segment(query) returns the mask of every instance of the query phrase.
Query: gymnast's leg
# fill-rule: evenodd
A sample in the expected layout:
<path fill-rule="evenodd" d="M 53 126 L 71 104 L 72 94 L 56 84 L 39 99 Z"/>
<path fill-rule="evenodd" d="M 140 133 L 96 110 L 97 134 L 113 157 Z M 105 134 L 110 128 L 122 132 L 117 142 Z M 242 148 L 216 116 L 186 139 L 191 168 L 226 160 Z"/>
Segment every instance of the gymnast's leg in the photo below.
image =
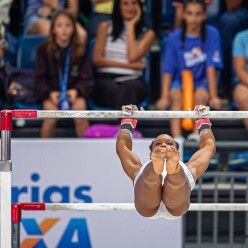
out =
<path fill-rule="evenodd" d="M 155 173 L 153 164 L 154 163 L 150 162 L 149 163 L 145 168 L 143 172 L 140 175 L 134 187 L 135 199 L 135 206 L 137 210 L 142 216 L 146 217 L 150 217 L 154 216 L 157 212 L 159 208 L 161 202 L 162 188 L 162 175 L 159 175 Z"/>

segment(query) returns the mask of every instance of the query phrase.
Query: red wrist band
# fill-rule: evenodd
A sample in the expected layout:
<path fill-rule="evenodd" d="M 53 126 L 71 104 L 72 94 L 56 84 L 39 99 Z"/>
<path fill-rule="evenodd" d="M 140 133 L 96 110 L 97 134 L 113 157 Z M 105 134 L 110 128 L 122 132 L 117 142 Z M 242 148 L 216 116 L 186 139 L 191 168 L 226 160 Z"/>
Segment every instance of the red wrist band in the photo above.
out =
<path fill-rule="evenodd" d="M 133 129 L 135 129 L 137 125 L 137 120 L 135 119 L 129 119 L 123 118 L 121 121 L 121 125 L 126 124 L 130 124 L 131 125 Z"/>
<path fill-rule="evenodd" d="M 200 135 L 200 132 L 204 129 L 211 129 L 212 124 L 210 120 L 207 118 L 203 118 L 205 119 L 200 119 L 196 121 L 196 125 L 195 123 L 197 130 L 198 128 L 198 132 Z"/>

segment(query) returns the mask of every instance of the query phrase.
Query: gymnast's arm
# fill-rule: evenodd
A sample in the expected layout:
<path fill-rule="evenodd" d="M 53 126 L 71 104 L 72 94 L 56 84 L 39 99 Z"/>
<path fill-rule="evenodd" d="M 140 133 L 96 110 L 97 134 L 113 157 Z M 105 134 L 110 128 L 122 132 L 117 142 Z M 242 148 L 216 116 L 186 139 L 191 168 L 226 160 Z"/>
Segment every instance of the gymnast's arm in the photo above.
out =
<path fill-rule="evenodd" d="M 125 172 L 129 177 L 133 182 L 137 173 L 140 169 L 142 165 L 139 158 L 132 150 L 132 135 L 130 131 L 126 129 L 121 129 L 117 139 L 116 146 L 116 151 L 119 157 L 122 164 L 122 166 Z"/>
<path fill-rule="evenodd" d="M 211 130 L 212 129 L 205 129 L 201 131 L 200 136 L 200 148 L 191 158 L 187 164 L 186 164 L 191 173 L 196 181 L 206 170 L 208 167 L 211 159 L 214 154 L 215 154 L 216 150 L 216 145 L 214 136 Z"/>

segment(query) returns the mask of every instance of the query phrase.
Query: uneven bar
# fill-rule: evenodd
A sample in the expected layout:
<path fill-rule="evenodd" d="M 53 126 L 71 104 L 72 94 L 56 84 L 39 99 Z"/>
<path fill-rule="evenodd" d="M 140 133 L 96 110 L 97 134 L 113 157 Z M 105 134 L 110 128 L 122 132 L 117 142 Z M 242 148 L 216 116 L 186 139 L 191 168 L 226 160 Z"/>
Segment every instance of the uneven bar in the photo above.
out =
<path fill-rule="evenodd" d="M 128 203 L 46 203 L 45 205 L 45 209 L 48 210 L 68 210 L 89 211 L 107 211 L 118 210 L 131 211 L 135 210 L 134 204 Z M 248 204 L 223 203 L 205 203 L 203 204 L 191 204 L 190 207 L 189 211 L 248 211 Z"/>
<path fill-rule="evenodd" d="M 12 110 L 13 118 L 21 118 L 25 119 L 36 118 L 76 118 L 99 119 L 106 119 L 127 118 L 127 115 L 123 115 L 121 111 L 64 111 L 56 110 L 58 111 L 48 110 Z M 193 111 L 138 111 L 130 115 L 129 118 L 146 119 L 160 119 L 181 118 L 202 118 L 203 116 L 198 115 Z M 215 119 L 243 119 L 248 118 L 248 111 L 210 111 L 208 115 L 204 115 L 204 117 Z"/>

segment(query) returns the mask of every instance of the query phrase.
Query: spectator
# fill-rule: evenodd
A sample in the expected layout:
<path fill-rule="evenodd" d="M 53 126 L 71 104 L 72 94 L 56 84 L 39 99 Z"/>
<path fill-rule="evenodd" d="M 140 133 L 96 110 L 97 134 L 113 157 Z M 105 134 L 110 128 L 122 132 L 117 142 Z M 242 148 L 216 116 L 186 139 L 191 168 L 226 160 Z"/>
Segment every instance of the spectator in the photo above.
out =
<path fill-rule="evenodd" d="M 136 105 L 142 101 L 146 96 L 146 92 L 142 76 L 142 72 L 147 67 L 144 57 L 149 50 L 155 38 L 155 32 L 144 25 L 142 5 L 140 0 L 115 0 L 112 19 L 112 22 L 104 22 L 101 24 L 97 34 L 93 57 L 94 63 L 97 68 L 96 81 L 95 98 L 96 102 L 102 106 L 114 108 L 119 108 L 124 105 L 131 103 Z"/>
<path fill-rule="evenodd" d="M 157 102 L 157 108 L 160 110 L 165 110 L 169 105 L 173 111 L 181 110 L 182 106 L 182 84 L 181 75 L 182 71 L 186 69 L 192 72 L 194 80 L 194 105 L 205 105 L 209 104 L 216 109 L 221 109 L 221 100 L 217 94 L 217 81 L 216 68 L 221 68 L 222 66 L 220 40 L 218 31 L 213 27 L 206 25 L 206 20 L 207 16 L 206 11 L 206 4 L 200 0 L 187 0 L 184 4 L 183 20 L 182 27 L 172 33 L 168 40 L 163 59 L 164 63 L 162 89 L 160 98 Z M 183 139 L 180 121 L 179 119 L 171 119 L 171 132 L 174 138 Z M 196 129 L 194 133 L 189 136 L 188 139 L 197 140 Z"/>
<path fill-rule="evenodd" d="M 217 24 L 219 26 L 222 43 L 223 55 L 224 69 L 221 74 L 221 81 L 225 83 L 223 83 L 222 92 L 224 97 L 230 98 L 231 86 L 231 80 L 233 76 L 232 73 L 232 57 L 231 53 L 233 41 L 234 38 L 237 33 L 247 28 L 248 28 L 248 1 L 242 0 L 225 0 L 225 7 L 226 11 L 221 15 Z M 175 28 L 181 27 L 182 12 L 183 10 L 182 5 L 184 0 L 174 0 L 172 4 L 176 7 Z M 206 0 L 205 3 L 211 4 L 214 0 Z"/>
<path fill-rule="evenodd" d="M 94 11 L 90 18 L 89 23 L 89 29 L 88 27 L 89 34 L 89 38 L 95 38 L 99 26 L 101 22 L 110 20 L 112 15 L 113 7 L 114 0 L 93 0 L 91 1 L 95 4 L 94 9 Z"/>
<path fill-rule="evenodd" d="M 176 9 L 174 24 L 174 29 L 176 29 L 181 27 L 183 11 L 183 6 L 184 0 L 173 0 L 172 3 L 172 4 Z M 205 0 L 206 5 L 207 4 L 211 4 L 212 2 L 212 0 Z"/>
<path fill-rule="evenodd" d="M 74 17 L 76 20 L 78 13 L 78 0 L 28 0 L 28 6 L 25 14 L 24 21 L 24 33 L 29 34 L 33 34 L 48 35 L 50 30 L 51 22 L 51 17 L 53 16 L 54 12 L 62 8 L 67 4 L 67 9 Z M 85 45 L 87 40 L 87 34 L 86 32 L 79 23 L 76 23 L 76 26 L 78 34 L 82 43 Z"/>
<path fill-rule="evenodd" d="M 100 23 L 104 22 L 102 21 L 107 21 L 111 20 L 111 18 L 113 11 L 114 0 L 91 0 L 94 4 L 94 11 L 90 18 L 88 28 L 89 34 L 89 38 L 91 39 L 96 37 L 97 31 L 99 27 Z M 147 27 L 152 28 L 153 28 L 153 25 L 150 17 L 146 12 L 145 14 L 145 20 Z M 142 0 L 141 0 L 142 4 L 146 1 Z M 147 8 L 143 8 L 144 11 L 147 12 L 146 9 Z"/>
<path fill-rule="evenodd" d="M 51 30 L 47 40 L 38 47 L 37 54 L 35 78 L 36 92 L 37 98 L 43 102 L 43 108 L 46 110 L 58 110 L 60 104 L 60 109 L 68 107 L 68 100 L 72 110 L 82 110 L 86 109 L 86 99 L 89 95 L 91 88 L 93 85 L 91 67 L 84 52 L 84 50 L 80 43 L 73 15 L 69 12 L 65 10 L 59 10 L 53 17 L 51 25 Z M 46 119 L 43 123 L 41 132 L 41 136 L 44 138 L 55 136 L 56 119 Z M 82 137 L 83 133 L 88 126 L 88 121 L 85 119 L 74 119 L 75 123 L 76 133 L 78 137 Z"/>
<path fill-rule="evenodd" d="M 5 63 L 4 58 L 6 50 L 7 50 L 8 44 L 4 37 L 4 29 L 3 25 L 0 25 L 0 105 L 6 109 L 13 108 L 13 99 L 21 100 L 27 102 L 35 102 L 36 100 L 34 96 L 33 85 L 34 77 L 33 72 L 28 70 L 24 70 L 12 67 L 9 63 Z"/>
<path fill-rule="evenodd" d="M 222 41 L 224 69 L 221 75 L 221 80 L 223 83 L 223 96 L 229 98 L 230 98 L 231 88 L 231 81 L 233 77 L 232 60 L 232 56 L 231 52 L 234 38 L 237 33 L 248 28 L 248 0 L 235 0 L 237 1 L 230 0 L 226 0 L 226 12 L 221 15 L 220 20 L 220 33 Z"/>
<path fill-rule="evenodd" d="M 248 57 L 248 29 L 237 34 L 234 41 L 233 50 L 233 59 L 234 69 L 237 76 L 235 79 L 236 87 L 235 87 L 233 96 L 237 106 L 239 110 L 246 111 L 248 111 Z M 248 129 L 248 119 L 244 119 L 244 124 L 247 131 Z"/>

